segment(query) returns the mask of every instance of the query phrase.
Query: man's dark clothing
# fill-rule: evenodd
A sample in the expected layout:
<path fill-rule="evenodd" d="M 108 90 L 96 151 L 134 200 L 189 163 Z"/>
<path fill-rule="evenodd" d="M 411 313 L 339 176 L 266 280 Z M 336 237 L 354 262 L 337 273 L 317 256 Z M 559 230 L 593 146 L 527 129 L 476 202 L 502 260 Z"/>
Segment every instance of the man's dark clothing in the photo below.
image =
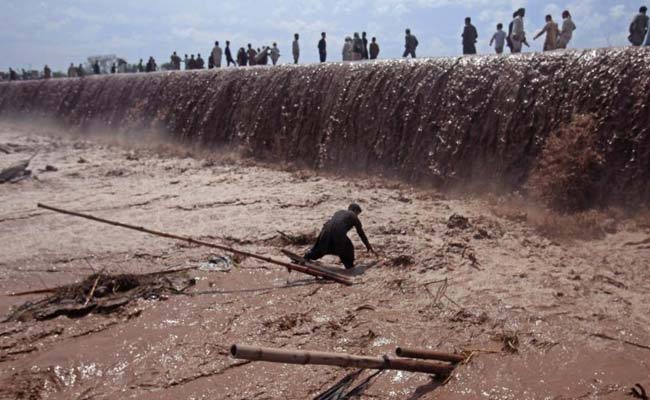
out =
<path fill-rule="evenodd" d="M 416 58 L 416 49 L 419 43 L 415 35 L 409 34 L 407 34 L 405 38 L 405 50 L 403 54 L 403 57 L 408 57 L 406 56 L 410 55 L 414 58 Z"/>
<path fill-rule="evenodd" d="M 237 65 L 235 61 L 232 56 L 229 46 L 226 46 L 225 50 L 225 54 L 227 63 L 228 68 L 229 67 L 231 63 L 236 66 Z"/>
<path fill-rule="evenodd" d="M 354 227 L 366 248 L 372 249 L 363 230 L 362 225 L 358 217 L 354 212 L 347 210 L 341 210 L 336 212 L 330 220 L 323 226 L 316 243 L 308 253 L 303 257 L 308 260 L 316 260 L 321 258 L 326 255 L 337 255 L 347 270 L 353 268 L 355 259 L 354 252 L 354 247 L 351 241 L 347 236 L 347 232 Z"/>
<path fill-rule="evenodd" d="M 464 31 L 462 35 L 463 41 L 462 40 L 463 46 L 463 54 L 476 54 L 476 50 L 475 43 L 477 42 L 478 34 L 476 29 L 473 25 L 469 24 L 465 26 Z"/>
<path fill-rule="evenodd" d="M 195 69 L 204 69 L 205 64 L 203 59 L 202 59 L 199 55 L 195 61 Z"/>
<path fill-rule="evenodd" d="M 370 44 L 370 49 L 369 53 L 371 61 L 372 60 L 377 59 L 378 55 L 380 50 L 378 44 L 375 42 L 374 42 Z"/>
<path fill-rule="evenodd" d="M 320 62 L 326 62 L 326 40 L 323 38 L 319 40 L 318 47 L 319 52 Z"/>
<path fill-rule="evenodd" d="M 368 40 L 366 36 L 362 37 L 363 47 L 362 55 L 362 59 L 369 59 L 368 44 Z"/>
<path fill-rule="evenodd" d="M 635 17 L 630 25 L 629 30 L 630 34 L 628 38 L 632 45 L 637 46 L 641 46 L 646 36 L 648 28 L 649 17 L 645 14 L 639 13 Z"/>

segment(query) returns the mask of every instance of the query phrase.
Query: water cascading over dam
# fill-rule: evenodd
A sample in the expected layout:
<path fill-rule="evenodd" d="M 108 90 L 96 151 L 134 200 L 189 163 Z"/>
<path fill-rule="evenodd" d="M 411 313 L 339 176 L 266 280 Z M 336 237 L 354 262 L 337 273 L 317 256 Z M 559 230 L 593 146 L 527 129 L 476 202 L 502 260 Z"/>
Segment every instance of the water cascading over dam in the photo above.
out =
<path fill-rule="evenodd" d="M 312 168 L 366 172 L 382 171 L 412 182 L 428 182 L 439 186 L 480 185 L 510 188 L 521 188 L 542 153 L 547 137 L 580 115 L 589 115 L 595 122 L 594 140 L 603 159 L 597 179 L 599 201 L 647 202 L 650 198 L 650 52 L 645 49 L 605 49 L 500 57 L 494 56 L 246 68 L 142 74 L 129 74 L 7 83 L 0 84 L 0 118 L 26 117 L 47 118 L 84 131 L 100 125 L 137 136 L 138 129 L 159 129 L 179 140 L 207 146 L 244 146 L 251 155 L 264 161 L 293 161 Z"/>

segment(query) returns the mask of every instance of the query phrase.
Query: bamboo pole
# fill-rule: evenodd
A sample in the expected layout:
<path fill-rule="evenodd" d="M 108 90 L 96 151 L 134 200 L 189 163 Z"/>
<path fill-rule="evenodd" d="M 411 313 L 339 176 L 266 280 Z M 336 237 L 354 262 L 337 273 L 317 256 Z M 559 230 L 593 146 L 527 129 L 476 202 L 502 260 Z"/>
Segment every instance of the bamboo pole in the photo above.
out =
<path fill-rule="evenodd" d="M 142 232 L 162 237 L 183 241 L 202 246 L 214 248 L 225 251 L 257 259 L 282 266 L 288 269 L 309 275 L 329 279 L 338 283 L 348 285 L 352 285 L 352 281 L 345 277 L 332 272 L 318 270 L 308 267 L 280 261 L 267 257 L 229 247 L 174 234 L 152 230 L 147 228 L 131 225 L 101 218 L 86 214 L 66 210 L 39 203 L 36 205 L 41 208 L 60 213 L 70 215 L 87 219 L 102 223 Z"/>
<path fill-rule="evenodd" d="M 360 368 L 364 369 L 397 370 L 426 373 L 446 376 L 453 370 L 454 366 L 425 361 L 399 358 L 379 357 L 358 356 L 340 353 L 332 353 L 313 351 L 290 350 L 258 347 L 234 344 L 229 351 L 234 358 L 258 361 L 276 362 L 275 363 L 324 365 Z"/>
<path fill-rule="evenodd" d="M 397 356 L 402 357 L 410 358 L 431 360 L 446 361 L 454 363 L 458 363 L 464 361 L 465 357 L 461 355 L 457 354 L 453 354 L 424 349 L 420 349 L 406 348 L 398 347 L 395 352 Z"/>

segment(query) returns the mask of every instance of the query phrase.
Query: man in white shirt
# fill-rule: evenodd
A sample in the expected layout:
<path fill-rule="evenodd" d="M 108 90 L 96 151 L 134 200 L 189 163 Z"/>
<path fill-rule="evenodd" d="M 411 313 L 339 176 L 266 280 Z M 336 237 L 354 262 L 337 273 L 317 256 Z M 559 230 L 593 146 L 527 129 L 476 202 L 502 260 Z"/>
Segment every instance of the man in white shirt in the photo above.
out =
<path fill-rule="evenodd" d="M 516 16 L 513 20 L 513 26 L 512 33 L 510 37 L 512 44 L 512 53 L 521 53 L 523 43 L 525 42 L 525 35 L 524 24 L 523 19 L 525 15 L 525 10 L 526 9 L 522 8 L 517 11 Z"/>
<path fill-rule="evenodd" d="M 213 49 L 211 55 L 213 63 L 215 68 L 219 68 L 221 67 L 222 55 L 222 50 L 219 45 L 220 44 L 217 40 Z"/>
<path fill-rule="evenodd" d="M 562 14 L 563 21 L 559 36 L 557 48 L 560 49 L 566 49 L 572 37 L 573 32 L 576 28 L 575 24 L 573 23 L 571 15 L 568 10 L 564 10 Z"/>

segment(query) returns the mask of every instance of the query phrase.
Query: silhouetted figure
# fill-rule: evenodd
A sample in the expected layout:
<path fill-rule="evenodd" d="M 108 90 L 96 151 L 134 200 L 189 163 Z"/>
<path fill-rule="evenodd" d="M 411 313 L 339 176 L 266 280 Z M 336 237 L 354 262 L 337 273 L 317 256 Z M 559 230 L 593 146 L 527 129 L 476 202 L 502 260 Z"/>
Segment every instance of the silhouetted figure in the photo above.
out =
<path fill-rule="evenodd" d="M 111 74 L 115 74 L 117 71 L 117 67 L 116 63 L 113 63 L 110 70 Z"/>
<path fill-rule="evenodd" d="M 299 38 L 299 34 L 297 33 L 295 34 L 294 35 L 294 40 L 292 43 L 292 53 L 294 61 L 294 64 L 298 64 L 299 60 L 300 53 Z"/>
<path fill-rule="evenodd" d="M 374 252 L 363 230 L 362 225 L 358 217 L 361 212 L 360 206 L 356 204 L 351 204 L 347 210 L 341 210 L 336 212 L 329 221 L 324 224 L 316 242 L 311 249 L 305 254 L 304 258 L 308 260 L 317 260 L 326 255 L 335 255 L 339 257 L 346 269 L 354 268 L 354 247 L 351 241 L 347 236 L 347 232 L 354 227 L 363 243 L 369 252 Z"/>
<path fill-rule="evenodd" d="M 358 61 L 362 59 L 363 55 L 363 42 L 358 33 L 356 31 L 353 36 L 352 47 L 352 61 Z"/>
<path fill-rule="evenodd" d="M 241 66 L 246 66 L 248 61 L 247 55 L 245 49 L 242 47 L 241 47 L 238 52 L 237 57 L 237 63 Z"/>
<path fill-rule="evenodd" d="M 280 57 L 280 51 L 278 47 L 277 48 L 277 43 L 274 42 L 272 47 L 270 51 L 271 61 L 272 59 L 272 64 L 275 66 L 277 63 Z"/>
<path fill-rule="evenodd" d="M 525 15 L 525 8 L 521 8 L 514 13 L 514 18 L 512 22 L 512 28 L 510 36 L 512 47 L 511 46 L 512 53 L 521 53 L 523 44 L 526 43 L 524 24 L 523 19 Z"/>
<path fill-rule="evenodd" d="M 173 70 L 180 70 L 181 60 L 181 59 L 177 54 L 175 50 L 172 55 L 170 57 L 170 61 Z"/>
<path fill-rule="evenodd" d="M 367 34 L 366 32 L 362 32 L 362 36 L 361 37 L 363 46 L 362 55 L 362 59 L 366 59 L 365 60 L 369 59 L 368 43 Z"/>
<path fill-rule="evenodd" d="M 576 25 L 573 23 L 571 15 L 568 10 L 564 10 L 562 14 L 563 21 L 561 31 L 560 29 L 557 48 L 562 49 L 566 49 L 568 45 L 572 38 L 573 31 L 577 30 L 576 29 Z"/>
<path fill-rule="evenodd" d="M 236 66 L 237 66 L 237 64 L 233 58 L 232 55 L 230 48 L 230 42 L 228 41 L 226 41 L 225 54 L 227 63 L 227 67 L 228 67 L 232 64 L 231 63 Z"/>
<path fill-rule="evenodd" d="M 44 79 L 50 79 L 51 77 L 51 70 L 48 65 L 45 65 L 44 68 Z"/>
<path fill-rule="evenodd" d="M 184 66 L 185 70 L 189 70 L 190 68 L 189 58 L 187 54 L 185 54 L 184 57 Z"/>
<path fill-rule="evenodd" d="M 155 60 L 151 55 L 146 65 L 145 71 L 148 73 L 150 72 L 154 72 L 157 70 L 157 66 Z"/>
<path fill-rule="evenodd" d="M 472 55 L 477 53 L 475 45 L 478 38 L 478 34 L 475 26 L 471 24 L 471 17 L 465 18 L 465 23 L 464 30 L 462 35 L 463 53 L 465 55 Z"/>
<path fill-rule="evenodd" d="M 326 46 L 327 48 L 326 39 L 326 34 L 327 33 L 323 32 L 321 34 L 321 38 L 318 43 L 318 47 L 320 62 L 322 63 L 326 62 L 327 54 Z"/>
<path fill-rule="evenodd" d="M 545 19 L 546 23 L 544 27 L 538 34 L 534 36 L 534 41 L 542 35 L 546 33 L 546 36 L 543 48 L 544 51 L 551 51 L 557 48 L 559 29 L 557 24 L 552 20 L 552 15 L 546 15 Z"/>
<path fill-rule="evenodd" d="M 93 64 L 92 66 L 93 74 L 98 75 L 101 73 L 100 67 L 98 61 L 96 60 Z"/>
<path fill-rule="evenodd" d="M 643 6 L 639 9 L 639 12 L 634 18 L 630 25 L 629 30 L 629 34 L 628 38 L 630 42 L 633 46 L 641 46 L 643 43 L 645 38 L 648 31 L 648 27 L 649 17 L 646 15 L 647 11 L 647 7 Z"/>
<path fill-rule="evenodd" d="M 410 29 L 406 29 L 405 32 L 405 50 L 403 54 L 403 57 L 408 57 L 410 54 L 412 58 L 416 58 L 416 49 L 419 44 L 419 43 L 415 35 L 412 35 Z"/>
<path fill-rule="evenodd" d="M 377 59 L 379 54 L 380 50 L 378 43 L 376 41 L 376 37 L 373 37 L 369 46 L 369 55 L 371 60 L 373 60 Z"/>
<path fill-rule="evenodd" d="M 138 64 L 137 67 L 138 72 L 141 72 L 139 73 L 145 72 L 145 67 L 143 63 L 143 59 L 140 59 Z"/>
<path fill-rule="evenodd" d="M 12 81 L 16 81 L 18 78 L 16 71 L 11 68 L 9 68 L 9 80 Z"/>
<path fill-rule="evenodd" d="M 79 64 L 77 68 L 77 75 L 81 78 L 83 78 L 85 75 L 85 71 L 82 64 Z"/>
<path fill-rule="evenodd" d="M 187 63 L 186 69 L 188 70 L 192 70 L 196 69 L 196 61 L 194 55 L 195 54 L 191 54 L 190 58 Z"/>
<path fill-rule="evenodd" d="M 68 69 L 67 74 L 70 78 L 78 76 L 78 72 L 76 68 L 73 63 L 71 63 Z"/>
<path fill-rule="evenodd" d="M 204 69 L 205 65 L 205 63 L 200 54 L 199 52 L 195 61 L 195 69 Z"/>
<path fill-rule="evenodd" d="M 491 47 L 494 43 L 495 50 L 498 55 L 503 53 L 506 41 L 506 34 L 503 30 L 503 23 L 497 23 L 497 30 L 492 37 L 489 44 Z"/>
<path fill-rule="evenodd" d="M 220 68 L 222 63 L 222 54 L 223 52 L 220 46 L 218 41 L 216 41 L 211 53 L 211 57 L 213 64 L 215 68 Z"/>
<path fill-rule="evenodd" d="M 254 49 L 253 49 L 251 44 L 249 42 L 247 53 L 248 63 L 250 66 L 254 66 L 256 62 L 256 60 L 255 59 L 258 52 Z"/>
<path fill-rule="evenodd" d="M 344 45 L 342 51 L 342 60 L 345 61 L 350 61 L 352 60 L 352 56 L 353 42 L 351 37 L 347 36 L 345 39 Z"/>

